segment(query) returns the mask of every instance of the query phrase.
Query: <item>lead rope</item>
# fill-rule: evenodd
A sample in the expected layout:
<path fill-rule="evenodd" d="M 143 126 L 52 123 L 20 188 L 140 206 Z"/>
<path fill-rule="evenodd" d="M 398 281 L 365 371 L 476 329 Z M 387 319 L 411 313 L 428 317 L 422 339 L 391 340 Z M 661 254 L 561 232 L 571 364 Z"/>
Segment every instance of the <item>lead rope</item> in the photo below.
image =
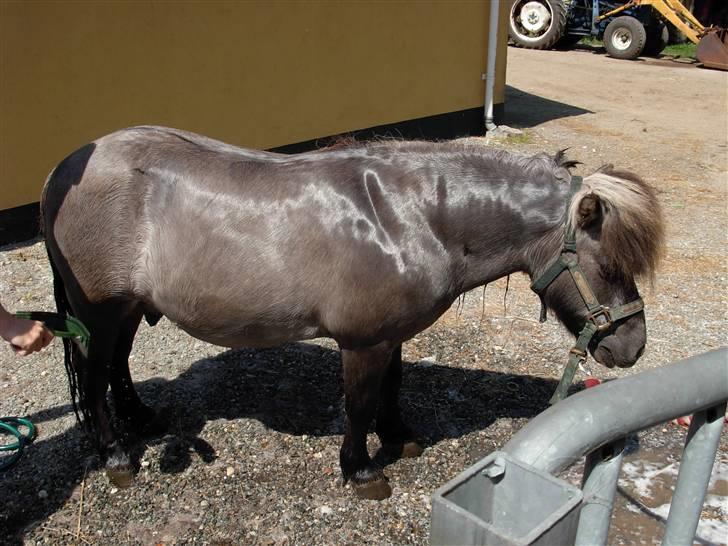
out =
<path fill-rule="evenodd" d="M 548 404 L 552 405 L 564 399 L 568 396 L 568 390 L 572 383 L 579 365 L 587 361 L 587 351 L 589 343 L 594 334 L 598 331 L 598 327 L 592 321 L 587 321 L 580 332 L 576 344 L 569 350 L 569 358 L 558 385 L 554 393 L 550 399 Z"/>

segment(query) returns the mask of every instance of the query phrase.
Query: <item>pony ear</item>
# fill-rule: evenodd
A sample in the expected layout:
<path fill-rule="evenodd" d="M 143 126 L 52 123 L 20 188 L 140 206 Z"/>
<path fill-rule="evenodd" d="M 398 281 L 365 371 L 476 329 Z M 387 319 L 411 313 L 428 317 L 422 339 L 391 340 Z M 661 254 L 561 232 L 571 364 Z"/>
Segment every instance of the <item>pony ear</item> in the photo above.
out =
<path fill-rule="evenodd" d="M 602 209 L 600 199 L 595 193 L 589 193 L 582 197 L 578 205 L 577 218 L 577 223 L 580 228 L 585 229 L 602 220 Z"/>

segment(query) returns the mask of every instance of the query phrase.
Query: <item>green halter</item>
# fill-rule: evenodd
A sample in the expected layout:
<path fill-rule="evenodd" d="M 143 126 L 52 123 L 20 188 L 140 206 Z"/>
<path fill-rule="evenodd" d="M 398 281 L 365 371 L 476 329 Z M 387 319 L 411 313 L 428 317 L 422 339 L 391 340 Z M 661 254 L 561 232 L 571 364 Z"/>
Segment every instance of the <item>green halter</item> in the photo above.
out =
<path fill-rule="evenodd" d="M 576 246 L 576 235 L 569 216 L 570 205 L 567 205 L 564 244 L 560 254 L 543 273 L 531 285 L 531 289 L 541 297 L 541 322 L 546 321 L 546 308 L 543 296 L 545 290 L 565 269 L 569 272 L 588 310 L 587 320 L 579 334 L 576 344 L 570 351 L 570 356 L 562 377 L 556 390 L 550 401 L 551 405 L 565 398 L 575 375 L 579 363 L 586 362 L 589 342 L 596 333 L 608 329 L 613 323 L 642 311 L 644 307 L 642 299 L 638 298 L 631 302 L 612 308 L 600 304 L 579 264 Z M 571 182 L 569 203 L 580 189 L 583 177 L 573 176 Z"/>

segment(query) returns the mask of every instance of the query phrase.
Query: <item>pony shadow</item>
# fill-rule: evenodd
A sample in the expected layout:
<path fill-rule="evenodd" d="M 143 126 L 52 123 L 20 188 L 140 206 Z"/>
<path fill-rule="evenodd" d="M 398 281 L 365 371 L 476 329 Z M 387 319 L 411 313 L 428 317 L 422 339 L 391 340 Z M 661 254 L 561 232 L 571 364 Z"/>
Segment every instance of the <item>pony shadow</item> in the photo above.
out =
<path fill-rule="evenodd" d="M 38 234 L 38 228 L 34 225 L 33 227 L 28 229 L 34 230 L 26 237 L 25 235 L 19 236 L 16 241 L 2 244 L 2 241 L 16 239 L 14 236 L 8 236 L 0 232 L 0 252 L 17 250 L 30 247 L 43 240 L 42 236 Z M 37 225 L 37 217 L 35 223 Z"/>
<path fill-rule="evenodd" d="M 154 400 L 162 421 L 166 426 L 163 434 L 132 438 L 132 457 L 138 459 L 150 443 L 164 445 L 160 466 L 162 472 L 181 473 L 191 464 L 191 453 L 196 452 L 205 463 L 216 459 L 215 448 L 199 436 L 207 422 L 218 419 L 233 420 L 243 418 L 254 418 L 268 429 L 292 435 L 327 436 L 344 434 L 343 393 L 339 352 L 313 344 L 291 343 L 273 349 L 253 350 L 246 349 L 226 351 L 212 358 L 197 361 L 186 371 L 172 381 L 156 378 L 137 384 L 137 389 L 142 400 Z M 478 370 L 454 368 L 437 364 L 417 364 L 404 362 L 400 403 L 405 421 L 411 424 L 428 446 L 486 428 L 499 418 L 531 418 L 548 407 L 548 401 L 556 386 L 555 380 Z"/>
<path fill-rule="evenodd" d="M 159 468 L 162 472 L 176 474 L 190 467 L 192 451 L 208 464 L 217 458 L 215 447 L 200 436 L 206 424 L 214 419 L 255 419 L 270 430 L 294 435 L 327 436 L 344 434 L 343 394 L 339 351 L 307 343 L 293 343 L 271 349 L 255 350 L 231 350 L 196 362 L 173 380 L 154 378 L 136 384 L 141 398 L 154 406 L 167 426 L 165 432 L 143 437 L 132 432 L 125 437 L 131 445 L 131 456 L 138 461 L 150 445 L 163 445 Z M 442 365 L 404 362 L 403 383 L 400 397 L 403 416 L 429 445 L 487 428 L 498 418 L 530 418 L 545 410 L 556 381 L 536 377 L 450 367 Z M 26 449 L 25 455 L 15 467 L 0 475 L 0 486 L 7 494 L 0 503 L 0 534 L 8 544 L 21 544 L 28 529 L 41 525 L 73 496 L 77 494 L 88 470 L 101 468 L 100 461 L 80 426 L 74 426 L 60 434 L 46 439 L 42 436 Z M 40 423 L 73 413 L 70 403 L 41 410 L 27 417 L 35 423 Z M 385 465 L 392 461 L 377 454 L 376 461 Z"/>
<path fill-rule="evenodd" d="M 541 97 L 521 90 L 506 84 L 506 107 L 505 120 L 506 124 L 519 128 L 531 128 L 551 120 L 588 114 L 593 114 L 594 112 L 586 109 Z"/>

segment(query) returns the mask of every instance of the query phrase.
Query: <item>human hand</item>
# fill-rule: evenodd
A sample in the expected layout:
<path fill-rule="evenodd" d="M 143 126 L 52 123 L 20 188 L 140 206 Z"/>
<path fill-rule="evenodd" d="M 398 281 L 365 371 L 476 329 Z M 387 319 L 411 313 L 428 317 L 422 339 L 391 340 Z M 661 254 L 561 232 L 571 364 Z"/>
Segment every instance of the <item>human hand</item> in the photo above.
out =
<path fill-rule="evenodd" d="M 52 340 L 53 336 L 49 330 L 44 326 L 42 322 L 23 319 L 7 314 L 0 321 L 0 336 L 9 343 L 17 355 L 22 356 L 26 356 L 32 353 L 40 350 L 49 344 Z"/>

